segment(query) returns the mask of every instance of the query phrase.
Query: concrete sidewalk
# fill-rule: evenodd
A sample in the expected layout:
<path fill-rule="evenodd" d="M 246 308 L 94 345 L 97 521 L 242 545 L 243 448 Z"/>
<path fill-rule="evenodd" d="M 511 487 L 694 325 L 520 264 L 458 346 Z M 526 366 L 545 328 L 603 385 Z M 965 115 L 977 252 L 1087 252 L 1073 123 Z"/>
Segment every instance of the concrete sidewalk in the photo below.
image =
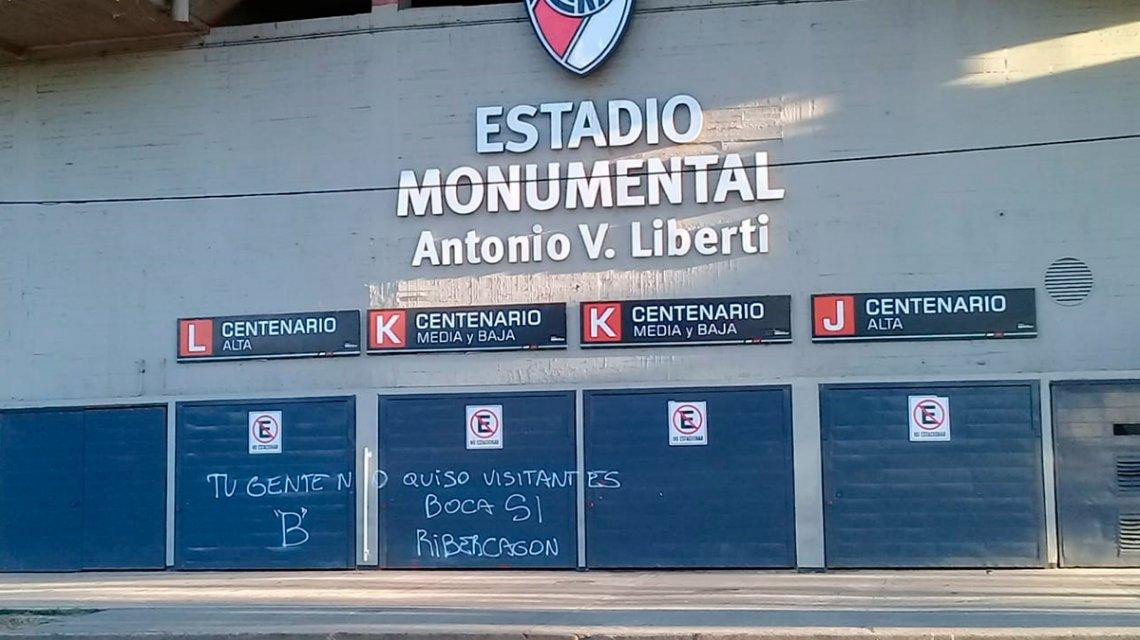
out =
<path fill-rule="evenodd" d="M 7 637 L 65 637 L 302 638 L 355 637 L 504 637 L 601 638 L 632 637 L 835 638 L 844 637 L 923 638 L 1140 638 L 1140 570 L 1100 570 L 841 572 L 808 575 L 789 572 L 655 572 L 375 571 L 362 572 L 13 574 L 0 576 L 0 610 L 101 609 L 97 613 L 57 617 L 43 624 L 22 626 L 0 633 Z"/>

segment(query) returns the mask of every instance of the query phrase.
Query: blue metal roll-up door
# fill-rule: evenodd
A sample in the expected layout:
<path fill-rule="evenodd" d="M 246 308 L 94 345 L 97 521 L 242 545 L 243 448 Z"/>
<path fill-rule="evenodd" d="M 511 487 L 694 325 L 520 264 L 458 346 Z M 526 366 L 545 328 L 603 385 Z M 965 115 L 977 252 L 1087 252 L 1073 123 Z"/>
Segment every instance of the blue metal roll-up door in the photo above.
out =
<path fill-rule="evenodd" d="M 6 412 L 0 415 L 0 569 L 7 571 L 72 571 L 82 569 L 82 480 L 75 474 L 83 468 L 82 452 L 83 410 L 51 411 Z"/>
<path fill-rule="evenodd" d="M 166 412 L 164 407 L 138 407 L 130 408 L 83 408 L 6 411 L 0 414 L 0 571 L 71 571 L 85 569 L 156 569 L 165 567 L 166 477 Z"/>
<path fill-rule="evenodd" d="M 353 398 L 178 403 L 177 410 L 177 458 L 175 566 L 184 569 L 350 568 L 355 565 L 355 404 Z M 251 453 L 251 414 L 256 416 L 280 412 L 279 453 Z"/>
<path fill-rule="evenodd" d="M 1057 488 L 1060 558 L 1062 566 L 1103 567 L 1140 567 L 1140 381 L 1076 381 L 1055 383 L 1052 387 L 1052 400 Z"/>
<path fill-rule="evenodd" d="M 609 568 L 683 567 L 794 567 L 795 543 L 790 389 L 783 387 L 760 388 L 714 388 L 586 391 L 584 402 L 585 467 L 587 472 L 586 505 L 586 554 L 588 567 Z M 707 416 L 707 444 L 699 446 L 670 446 L 668 402 L 705 404 Z"/>
<path fill-rule="evenodd" d="M 167 412 L 165 407 L 139 407 L 135 408 L 89 409 L 85 413 L 82 545 L 85 569 L 133 569 L 165 567 L 166 543 Z"/>
<path fill-rule="evenodd" d="M 825 503 L 825 548 L 827 567 L 1037 567 L 1045 565 L 1045 526 L 1038 388 L 1036 383 L 934 383 L 928 384 L 838 385 L 821 388 L 821 424 Z M 949 441 L 910 441 L 909 396 L 933 396 L 949 399 Z"/>
<path fill-rule="evenodd" d="M 379 400 L 379 512 L 383 567 L 507 567 L 546 568 L 573 567 L 577 564 L 575 433 L 575 402 L 571 392 L 451 394 L 447 395 L 385 396 Z M 489 407 L 501 407 L 500 448 L 468 448 L 468 415 Z"/>

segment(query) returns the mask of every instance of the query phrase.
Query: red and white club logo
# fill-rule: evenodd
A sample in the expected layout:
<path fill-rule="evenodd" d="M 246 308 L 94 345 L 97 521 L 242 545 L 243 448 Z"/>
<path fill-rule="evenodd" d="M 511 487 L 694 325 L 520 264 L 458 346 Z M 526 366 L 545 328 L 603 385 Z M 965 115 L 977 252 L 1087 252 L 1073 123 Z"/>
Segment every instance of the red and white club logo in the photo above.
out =
<path fill-rule="evenodd" d="M 621 304 L 617 302 L 585 303 L 582 307 L 582 340 L 587 343 L 620 342 L 622 338 L 622 329 Z"/>
<path fill-rule="evenodd" d="M 368 348 L 374 350 L 407 348 L 406 320 L 407 310 L 368 310 Z"/>
<path fill-rule="evenodd" d="M 828 336 L 845 336 L 854 335 L 856 331 L 855 320 L 855 296 L 845 295 L 828 296 L 814 296 L 813 304 L 814 335 L 819 337 Z"/>
<path fill-rule="evenodd" d="M 615 49 L 623 36 L 633 12 L 634 0 L 524 0 L 532 25 L 539 40 L 549 55 L 565 69 L 581 76 L 588 74 L 604 62 Z"/>
<path fill-rule="evenodd" d="M 178 354 L 180 358 L 187 358 L 211 356 L 214 352 L 213 339 L 213 321 L 209 319 L 190 319 L 179 321 L 179 347 Z"/>
<path fill-rule="evenodd" d="M 672 422 L 674 429 L 683 434 L 690 435 L 698 432 L 703 425 L 704 419 L 703 412 L 697 407 L 690 403 L 684 403 L 675 407 L 672 414 Z"/>
<path fill-rule="evenodd" d="M 280 432 L 280 425 L 275 416 L 268 414 L 263 414 L 253 418 L 252 437 L 260 443 L 267 444 L 274 442 L 277 438 Z"/>
<path fill-rule="evenodd" d="M 946 421 L 946 408 L 937 399 L 929 398 L 917 402 L 913 410 L 912 417 L 913 424 L 919 428 L 928 431 L 934 431 L 940 429 Z"/>

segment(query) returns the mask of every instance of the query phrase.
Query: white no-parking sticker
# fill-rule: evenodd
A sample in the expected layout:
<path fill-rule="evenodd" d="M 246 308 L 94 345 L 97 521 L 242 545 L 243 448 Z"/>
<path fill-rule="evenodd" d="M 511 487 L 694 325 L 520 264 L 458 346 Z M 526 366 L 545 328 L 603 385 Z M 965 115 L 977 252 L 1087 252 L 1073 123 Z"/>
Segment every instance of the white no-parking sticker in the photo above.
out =
<path fill-rule="evenodd" d="M 465 433 L 467 449 L 503 449 L 503 410 L 502 405 L 466 405 Z"/>
<path fill-rule="evenodd" d="M 668 401 L 668 420 L 669 446 L 708 445 L 708 431 L 707 408 L 705 401 Z"/>
<path fill-rule="evenodd" d="M 253 411 L 248 413 L 248 442 L 250 454 L 278 454 L 282 452 L 282 413 L 278 411 Z"/>
<path fill-rule="evenodd" d="M 948 397 L 932 396 L 908 396 L 910 442 L 928 441 L 950 441 L 950 406 Z"/>

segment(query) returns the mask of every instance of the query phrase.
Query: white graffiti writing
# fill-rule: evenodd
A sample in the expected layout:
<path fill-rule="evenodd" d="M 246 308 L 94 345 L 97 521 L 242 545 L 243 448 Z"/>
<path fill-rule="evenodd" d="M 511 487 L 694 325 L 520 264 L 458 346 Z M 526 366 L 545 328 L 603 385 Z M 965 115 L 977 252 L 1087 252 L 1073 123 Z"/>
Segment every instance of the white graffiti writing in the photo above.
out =
<path fill-rule="evenodd" d="M 308 509 L 302 506 L 299 512 L 293 512 L 277 510 L 275 508 L 274 512 L 281 521 L 281 547 L 285 548 L 303 545 L 309 540 L 309 534 L 307 530 L 302 527 L 304 519 L 308 513 Z"/>

